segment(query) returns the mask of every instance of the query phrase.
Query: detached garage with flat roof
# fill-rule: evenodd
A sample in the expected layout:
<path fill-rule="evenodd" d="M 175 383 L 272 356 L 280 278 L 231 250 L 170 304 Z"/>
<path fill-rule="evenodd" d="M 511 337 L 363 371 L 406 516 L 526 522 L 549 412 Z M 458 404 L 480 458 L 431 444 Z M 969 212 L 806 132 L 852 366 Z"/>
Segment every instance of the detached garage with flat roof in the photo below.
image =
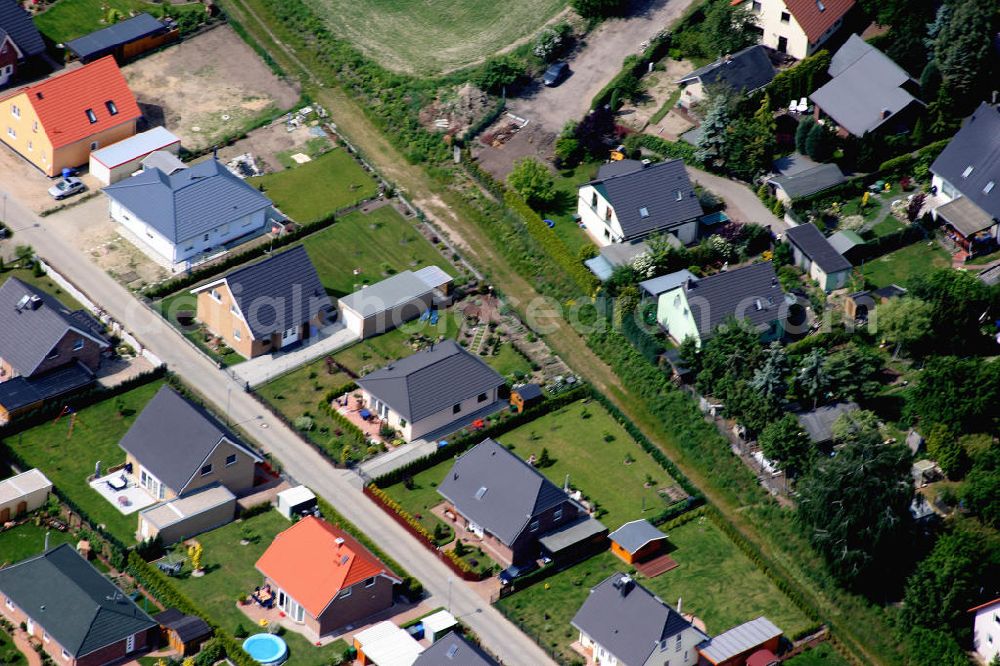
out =
<path fill-rule="evenodd" d="M 139 515 L 139 538 L 143 540 L 160 536 L 164 544 L 168 545 L 227 524 L 234 519 L 236 510 L 236 496 L 223 485 L 217 484 L 157 505 L 143 511 Z"/>
<path fill-rule="evenodd" d="M 119 181 L 131 175 L 142 167 L 144 158 L 157 151 L 167 151 L 176 156 L 180 150 L 180 138 L 162 127 L 156 127 L 145 132 L 140 133 L 96 151 L 91 152 L 89 166 L 90 173 L 105 186 Z"/>
<path fill-rule="evenodd" d="M 427 267 L 435 270 L 430 271 L 426 268 L 416 272 L 406 270 L 339 299 L 338 306 L 346 328 L 363 339 L 388 331 L 410 320 L 418 317 L 434 305 L 434 291 L 451 285 L 451 277 L 437 267 Z"/>

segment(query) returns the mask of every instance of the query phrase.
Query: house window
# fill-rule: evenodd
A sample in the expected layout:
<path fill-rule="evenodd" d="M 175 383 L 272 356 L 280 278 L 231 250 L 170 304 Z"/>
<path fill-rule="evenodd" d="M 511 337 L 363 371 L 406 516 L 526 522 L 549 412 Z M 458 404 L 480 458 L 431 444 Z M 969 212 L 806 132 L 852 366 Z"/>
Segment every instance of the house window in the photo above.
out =
<path fill-rule="evenodd" d="M 8 126 L 7 130 L 7 134 L 12 138 L 16 138 L 16 132 L 12 127 Z"/>
<path fill-rule="evenodd" d="M 12 116 L 18 119 L 20 118 L 21 114 L 18 106 L 12 104 L 11 107 L 11 112 Z"/>
<path fill-rule="evenodd" d="M 461 412 L 461 405 L 460 403 L 453 405 L 453 414 L 457 414 Z"/>
<path fill-rule="evenodd" d="M 607 220 L 611 220 L 613 212 L 612 208 L 609 205 L 606 210 L 605 215 L 605 219 Z"/>
<path fill-rule="evenodd" d="M 554 512 L 553 517 L 554 520 L 557 521 L 561 520 L 563 516 L 563 509 L 560 507 Z"/>
<path fill-rule="evenodd" d="M 595 192 L 593 193 L 592 194 L 591 203 L 591 207 L 592 207 L 596 208 L 598 201 L 597 193 Z"/>
<path fill-rule="evenodd" d="M 90 143 L 90 150 L 93 151 L 98 149 L 99 145 L 98 141 L 94 141 Z"/>
<path fill-rule="evenodd" d="M 676 636 L 675 647 L 675 652 L 679 652 L 682 648 L 682 637 L 680 634 Z"/>
<path fill-rule="evenodd" d="M 404 429 L 407 425 L 407 421 L 405 419 L 401 418 L 399 420 L 399 427 Z"/>
<path fill-rule="evenodd" d="M 38 122 L 39 121 L 35 120 L 32 125 L 32 130 L 33 132 L 37 132 L 39 127 Z"/>
<path fill-rule="evenodd" d="M 111 100 L 105 101 L 105 105 L 110 115 L 114 116 L 118 114 L 118 110 L 116 104 Z"/>
<path fill-rule="evenodd" d="M 666 640 L 662 640 L 661 642 L 660 640 L 660 650 L 662 651 L 666 651 L 668 646 L 668 642 Z"/>
<path fill-rule="evenodd" d="M 786 24 L 790 22 L 790 14 L 787 12 L 781 12 L 780 20 L 782 23 L 786 23 Z"/>
<path fill-rule="evenodd" d="M 237 462 L 237 454 L 231 454 L 226 457 L 225 464 L 226 467 L 233 465 Z"/>
<path fill-rule="evenodd" d="M 340 592 L 338 596 L 338 598 L 342 599 L 346 598 L 350 596 L 352 591 L 350 587 L 349 587 Z"/>
<path fill-rule="evenodd" d="M 968 178 L 974 170 L 974 166 L 969 165 L 965 169 L 962 174 L 963 179 L 964 178 Z"/>
<path fill-rule="evenodd" d="M 200 472 L 202 477 L 211 474 L 212 472 L 212 464 L 210 463 L 208 464 L 203 466 Z"/>
<path fill-rule="evenodd" d="M 477 397 L 477 401 L 480 403 L 485 402 L 488 398 L 488 397 L 487 393 L 482 393 Z"/>
<path fill-rule="evenodd" d="M 136 634 L 131 634 L 126 639 L 126 653 L 130 653 L 135 650 L 136 638 Z"/>
<path fill-rule="evenodd" d="M 74 344 L 73 349 L 75 351 L 79 351 L 83 349 L 84 345 L 84 339 L 82 338 L 78 338 Z"/>
<path fill-rule="evenodd" d="M 234 329 L 233 334 L 234 339 L 238 341 L 242 340 L 241 339 L 241 334 L 239 329 Z"/>
<path fill-rule="evenodd" d="M 221 297 L 217 289 L 213 288 L 209 291 L 209 294 L 212 298 L 218 302 L 221 302 Z M 190 249 L 192 248 L 187 248 Z"/>
<path fill-rule="evenodd" d="M 762 7 L 761 2 L 757 0 L 753 0 L 751 6 L 751 11 L 758 14 L 762 12 Z"/>
<path fill-rule="evenodd" d="M 70 654 L 64 648 L 62 651 L 62 658 L 65 660 L 69 661 L 70 659 Z"/>
<path fill-rule="evenodd" d="M 235 315 L 239 314 L 238 310 L 235 304 L 230 305 L 230 312 Z"/>
<path fill-rule="evenodd" d="M 364 587 L 367 588 L 373 587 L 376 583 L 376 579 L 375 577 L 371 577 L 371 578 L 366 579 L 364 583 Z"/>
<path fill-rule="evenodd" d="M 532 532 L 537 532 L 539 528 L 539 522 L 540 521 L 536 520 L 530 523 L 529 527 L 529 531 Z"/>
<path fill-rule="evenodd" d="M 95 124 L 98 120 L 95 113 L 94 113 L 93 109 L 88 108 L 85 112 L 88 119 L 91 124 Z"/>
<path fill-rule="evenodd" d="M 983 189 L 984 194 L 989 194 L 993 189 L 995 185 L 995 181 L 989 181 Z"/>
<path fill-rule="evenodd" d="M 207 232 L 203 237 L 203 241 L 208 241 L 210 236 Z"/>
<path fill-rule="evenodd" d="M 639 210 L 640 217 L 643 218 L 648 218 L 649 216 L 649 212 L 647 207 L 641 207 Z"/>

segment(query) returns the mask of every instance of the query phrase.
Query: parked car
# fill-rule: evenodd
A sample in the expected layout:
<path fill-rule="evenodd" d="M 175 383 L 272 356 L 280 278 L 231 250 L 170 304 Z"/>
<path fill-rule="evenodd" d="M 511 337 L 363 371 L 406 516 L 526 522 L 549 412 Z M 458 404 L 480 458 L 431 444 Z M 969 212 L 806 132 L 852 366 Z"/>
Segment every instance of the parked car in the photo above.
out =
<path fill-rule="evenodd" d="M 66 198 L 85 191 L 86 187 L 82 181 L 78 178 L 70 176 L 62 178 L 49 188 L 48 192 L 54 199 L 59 200 Z"/>
<path fill-rule="evenodd" d="M 568 64 L 565 62 L 556 62 L 551 65 L 544 74 L 542 79 L 544 86 L 555 87 L 560 83 L 569 71 Z"/>
<path fill-rule="evenodd" d="M 521 565 L 513 565 L 502 571 L 498 576 L 499 580 L 502 585 L 508 585 L 515 580 L 528 574 L 539 568 L 535 560 Z"/>

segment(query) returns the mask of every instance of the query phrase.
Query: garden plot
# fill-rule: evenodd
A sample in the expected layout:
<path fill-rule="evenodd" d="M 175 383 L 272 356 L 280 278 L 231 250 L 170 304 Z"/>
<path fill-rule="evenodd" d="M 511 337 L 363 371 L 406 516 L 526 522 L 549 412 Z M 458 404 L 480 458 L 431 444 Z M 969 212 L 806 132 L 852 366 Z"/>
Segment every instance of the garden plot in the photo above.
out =
<path fill-rule="evenodd" d="M 202 150 L 245 132 L 262 118 L 293 107 L 300 97 L 296 88 L 275 76 L 253 51 L 231 28 L 225 26 L 207 32 L 181 44 L 128 65 L 123 70 L 129 85 L 139 101 L 141 109 L 150 125 L 163 125 L 180 137 L 185 148 L 192 151 Z"/>

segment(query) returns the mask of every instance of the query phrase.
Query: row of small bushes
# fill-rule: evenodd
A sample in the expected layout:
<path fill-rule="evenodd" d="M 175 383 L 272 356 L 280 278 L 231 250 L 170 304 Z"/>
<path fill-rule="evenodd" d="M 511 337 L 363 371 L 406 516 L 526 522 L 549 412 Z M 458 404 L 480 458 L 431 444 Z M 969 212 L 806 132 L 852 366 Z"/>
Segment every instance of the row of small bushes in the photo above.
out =
<path fill-rule="evenodd" d="M 929 144 L 915 151 L 887 160 L 880 165 L 878 170 L 883 178 L 911 175 L 914 167 L 919 161 L 926 160 L 929 164 L 939 155 L 950 142 L 950 138 L 940 140 Z"/>
<path fill-rule="evenodd" d="M 426 529 L 418 520 L 397 502 L 375 484 L 368 484 L 364 490 L 365 494 L 371 498 L 409 532 L 418 539 L 429 549 L 443 559 L 448 566 L 463 579 L 477 581 L 483 578 L 464 560 L 455 554 L 453 550 L 441 550 L 437 548 L 433 534 Z"/>
<path fill-rule="evenodd" d="M 645 148 L 665 159 L 683 159 L 686 164 L 695 165 L 698 161 L 695 156 L 696 148 L 684 141 L 673 142 L 654 135 L 642 133 L 634 133 L 625 138 L 624 145 L 627 151 L 631 153 L 640 148 Z"/>

